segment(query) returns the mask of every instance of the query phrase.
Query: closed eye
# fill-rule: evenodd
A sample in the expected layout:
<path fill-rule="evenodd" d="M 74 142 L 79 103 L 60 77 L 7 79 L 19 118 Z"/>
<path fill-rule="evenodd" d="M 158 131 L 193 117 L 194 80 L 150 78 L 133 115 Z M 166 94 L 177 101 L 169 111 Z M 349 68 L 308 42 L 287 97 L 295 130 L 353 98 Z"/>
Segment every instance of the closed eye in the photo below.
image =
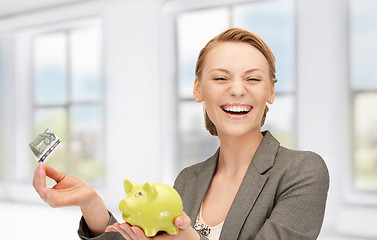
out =
<path fill-rule="evenodd" d="M 214 78 L 214 80 L 219 81 L 224 81 L 228 79 L 221 77 L 217 77 L 219 78 Z"/>
<path fill-rule="evenodd" d="M 247 81 L 262 81 L 260 79 L 254 78 L 251 78 L 247 79 Z"/>

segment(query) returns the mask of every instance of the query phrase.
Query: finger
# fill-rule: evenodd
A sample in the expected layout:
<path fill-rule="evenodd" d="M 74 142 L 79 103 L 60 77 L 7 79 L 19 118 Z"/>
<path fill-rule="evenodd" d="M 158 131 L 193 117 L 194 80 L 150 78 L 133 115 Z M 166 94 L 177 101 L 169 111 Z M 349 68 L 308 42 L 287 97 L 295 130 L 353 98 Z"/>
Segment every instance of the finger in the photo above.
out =
<path fill-rule="evenodd" d="M 119 223 L 115 223 L 113 226 L 117 231 L 118 232 L 126 239 L 129 240 L 134 240 L 134 238 L 130 236 L 126 230 L 125 229 L 126 224 L 125 226 L 124 224 L 121 228 Z"/>
<path fill-rule="evenodd" d="M 120 226 L 119 227 L 125 231 L 132 239 L 140 239 L 136 237 L 138 236 L 136 235 L 139 235 L 136 229 L 136 227 L 133 227 L 131 226 L 127 223 L 122 223 L 118 225 Z"/>
<path fill-rule="evenodd" d="M 46 185 L 46 180 L 45 176 L 46 176 L 44 169 L 44 165 L 43 163 L 39 163 L 38 167 L 35 170 L 33 180 L 33 186 L 39 195 L 44 201 L 45 199 L 45 194 L 44 190 L 47 186 Z"/>
<path fill-rule="evenodd" d="M 116 228 L 112 225 L 108 226 L 107 226 L 105 230 L 105 232 L 117 232 Z"/>
<path fill-rule="evenodd" d="M 185 212 L 183 212 L 182 216 L 177 217 L 175 220 L 175 225 L 180 229 L 186 229 L 191 226 L 191 220 Z"/>
<path fill-rule="evenodd" d="M 42 189 L 45 191 L 45 200 L 49 205 L 50 207 L 55 208 L 63 207 L 68 206 L 77 206 L 77 197 L 73 196 L 65 191 L 61 191 L 53 188 L 46 188 Z"/>
<path fill-rule="evenodd" d="M 48 176 L 49 177 L 57 182 L 59 182 L 63 180 L 66 175 L 67 174 L 65 174 L 61 172 L 57 171 L 53 168 L 48 165 L 44 165 L 44 169 L 47 177 Z"/>
<path fill-rule="evenodd" d="M 144 229 L 143 231 L 140 227 L 134 226 L 132 226 L 131 229 L 134 233 L 137 238 L 136 239 L 145 240 L 152 239 L 150 238 L 145 236 L 145 234 Z M 153 237 L 153 239 L 157 238 L 158 237 Z"/>
<path fill-rule="evenodd" d="M 70 197 L 69 196 L 65 196 L 64 192 L 62 193 L 57 190 L 53 189 L 49 189 L 47 188 L 43 190 L 47 191 L 46 192 L 46 202 L 53 208 L 58 208 L 68 206 L 73 206 L 75 205 L 70 202 L 72 201 L 68 201 L 66 200 Z"/>
<path fill-rule="evenodd" d="M 45 181 L 44 176 L 45 178 L 44 164 L 41 162 L 40 162 L 35 170 L 33 178 L 33 184 L 45 183 Z"/>

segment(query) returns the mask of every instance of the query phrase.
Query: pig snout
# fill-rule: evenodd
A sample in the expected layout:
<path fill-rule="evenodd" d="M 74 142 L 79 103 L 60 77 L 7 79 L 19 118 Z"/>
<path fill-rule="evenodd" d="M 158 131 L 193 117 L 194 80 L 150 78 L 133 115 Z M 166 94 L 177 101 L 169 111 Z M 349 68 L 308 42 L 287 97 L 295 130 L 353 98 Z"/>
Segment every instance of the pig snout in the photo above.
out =
<path fill-rule="evenodd" d="M 124 216 L 127 217 L 132 215 L 133 214 L 132 207 L 130 207 L 128 202 L 127 199 L 124 199 L 120 202 L 119 207 L 119 208 Z"/>

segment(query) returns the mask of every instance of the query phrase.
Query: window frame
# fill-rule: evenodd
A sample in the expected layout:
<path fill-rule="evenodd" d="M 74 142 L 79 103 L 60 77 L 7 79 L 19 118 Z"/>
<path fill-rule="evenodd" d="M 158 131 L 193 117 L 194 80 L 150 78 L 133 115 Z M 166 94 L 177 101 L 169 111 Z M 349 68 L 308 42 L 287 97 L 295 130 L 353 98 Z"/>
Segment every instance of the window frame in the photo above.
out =
<path fill-rule="evenodd" d="M 101 84 L 101 90 L 99 94 L 99 98 L 95 100 L 77 100 L 73 99 L 72 94 L 73 88 L 72 90 L 73 81 L 71 73 L 72 62 L 71 53 L 72 49 L 71 42 L 72 33 L 77 30 L 93 27 L 99 27 L 103 31 L 102 21 L 98 18 L 87 18 L 89 19 L 84 19 L 70 23 L 65 26 L 54 29 L 49 29 L 46 31 L 41 30 L 31 34 L 31 41 L 33 42 L 35 37 L 46 34 L 60 33 L 64 34 L 64 39 L 66 58 L 66 64 L 65 69 L 67 74 L 65 82 L 67 87 L 66 92 L 66 101 L 62 103 L 54 103 L 50 104 L 40 103 L 36 103 L 34 99 L 31 100 L 33 104 L 31 112 L 32 110 L 33 127 L 35 118 L 34 115 L 36 111 L 47 109 L 63 109 L 66 114 L 66 120 L 67 128 L 65 133 L 57 133 L 58 135 L 65 135 L 70 142 L 72 135 L 70 120 L 71 111 L 74 107 L 91 106 L 95 106 L 100 108 L 101 115 L 99 120 L 101 127 L 100 135 L 105 136 L 104 114 L 105 110 L 104 96 L 105 92 L 104 89 L 105 87 L 103 63 L 103 55 L 102 50 L 103 44 L 101 44 L 101 49 L 99 49 L 100 62 L 99 66 L 101 67 L 99 77 Z M 66 158 L 68 159 L 65 165 L 69 167 L 72 163 L 71 158 L 72 153 L 68 147 L 65 152 Z M 97 157 L 105 164 L 105 152 L 101 150 L 101 156 Z M 103 185 L 106 178 L 105 174 L 99 181 L 99 186 Z M 35 72 L 33 61 L 30 62 L 31 68 L 31 73 Z M 35 78 L 31 77 L 32 90 L 35 86 Z M 105 140 L 103 136 L 100 141 L 102 146 L 104 146 Z M 103 42 L 103 37 L 101 32 L 100 37 L 100 42 Z M 92 183 L 81 179 L 89 184 Z M 32 97 L 35 95 L 32 92 Z M 62 149 L 58 150 L 62 152 Z"/>
<path fill-rule="evenodd" d="M 347 168 L 348 170 L 343 179 L 347 182 L 345 189 L 346 202 L 355 206 L 362 205 L 377 206 L 377 190 L 365 190 L 357 189 L 355 181 L 355 163 L 356 159 L 355 157 L 356 147 L 355 138 L 356 134 L 355 123 L 355 100 L 357 95 L 365 93 L 369 93 L 373 92 L 377 94 L 377 87 L 372 89 L 359 89 L 352 86 L 352 65 L 351 61 L 352 43 L 352 28 L 351 30 L 352 22 L 352 17 L 351 8 L 353 0 L 347 0 L 347 35 L 348 39 L 347 44 L 347 73 L 348 79 L 347 79 L 349 95 L 349 106 L 351 106 L 349 126 L 350 126 L 350 143 L 349 158 L 350 160 Z"/>

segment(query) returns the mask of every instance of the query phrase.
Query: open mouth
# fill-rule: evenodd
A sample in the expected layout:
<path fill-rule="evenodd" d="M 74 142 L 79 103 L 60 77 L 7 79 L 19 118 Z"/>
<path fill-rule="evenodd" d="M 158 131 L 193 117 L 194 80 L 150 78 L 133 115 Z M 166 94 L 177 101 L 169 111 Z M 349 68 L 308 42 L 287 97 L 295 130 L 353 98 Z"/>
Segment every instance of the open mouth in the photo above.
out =
<path fill-rule="evenodd" d="M 251 111 L 253 107 L 249 105 L 243 104 L 228 104 L 220 106 L 223 111 L 228 114 L 235 115 L 245 115 L 249 113 Z"/>

